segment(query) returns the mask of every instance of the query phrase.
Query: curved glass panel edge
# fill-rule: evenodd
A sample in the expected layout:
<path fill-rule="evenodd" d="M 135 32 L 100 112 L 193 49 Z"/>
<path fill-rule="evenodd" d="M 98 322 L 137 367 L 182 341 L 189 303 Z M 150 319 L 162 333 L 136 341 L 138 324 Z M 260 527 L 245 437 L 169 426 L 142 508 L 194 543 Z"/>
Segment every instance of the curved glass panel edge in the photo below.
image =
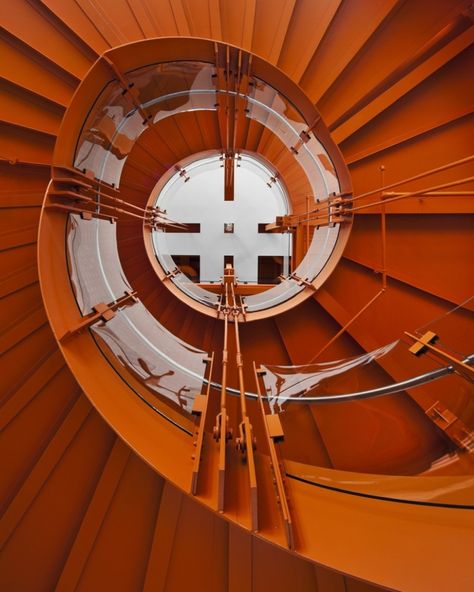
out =
<path fill-rule="evenodd" d="M 194 397 L 201 392 L 205 374 L 207 354 L 176 338 L 159 324 L 139 302 L 118 310 L 113 318 L 105 323 L 100 321 L 92 326 L 90 330 L 103 354 L 124 381 L 142 399 L 167 419 L 178 425 L 187 431 L 191 430 L 193 423 L 191 413 Z"/>

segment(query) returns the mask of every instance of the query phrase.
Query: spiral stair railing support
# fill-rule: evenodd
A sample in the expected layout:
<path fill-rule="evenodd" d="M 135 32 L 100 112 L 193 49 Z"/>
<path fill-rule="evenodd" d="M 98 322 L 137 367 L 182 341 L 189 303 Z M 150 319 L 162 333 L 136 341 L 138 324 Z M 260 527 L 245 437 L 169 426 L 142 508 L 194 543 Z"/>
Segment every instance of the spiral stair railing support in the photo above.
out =
<path fill-rule="evenodd" d="M 205 432 L 205 425 L 213 382 L 212 373 L 208 373 L 201 395 L 207 400 L 199 399 L 194 410 L 200 417 L 197 431 L 179 430 L 161 417 L 149 414 L 148 410 L 139 406 L 136 399 L 105 358 L 98 356 L 96 344 L 87 330 L 78 330 L 73 339 L 59 340 L 71 329 L 70 320 L 77 317 L 77 306 L 69 283 L 67 258 L 63 246 L 67 213 L 63 208 L 48 208 L 45 201 L 40 227 L 39 248 L 40 276 L 44 299 L 52 327 L 67 361 L 83 388 L 99 411 L 128 443 L 160 473 L 183 490 L 192 491 L 203 504 L 223 512 L 226 518 L 252 530 L 256 527 L 255 511 L 239 501 L 237 492 L 231 490 L 224 501 L 224 482 L 226 463 L 227 420 L 219 423 L 219 452 L 209 445 Z M 276 520 L 259 520 L 259 531 L 256 535 L 279 545 L 294 549 L 303 556 L 349 573 L 355 566 L 346 563 L 348 555 L 334 552 L 334 546 L 324 547 L 321 542 L 334 530 L 334 514 L 324 517 L 324 506 L 338 507 L 339 501 L 328 493 L 319 497 L 312 494 L 311 486 L 301 480 L 289 481 L 282 472 L 274 444 L 283 436 L 280 427 L 264 413 L 262 399 L 259 395 L 258 400 L 271 459 L 277 494 L 273 500 L 265 496 L 265 504 L 282 508 L 283 529 Z M 92 104 L 99 90 L 110 73 L 110 59 L 100 59 L 86 84 L 80 86 L 65 121 L 56 150 L 53 177 L 61 179 L 66 166 L 70 169 L 73 160 L 75 143 L 85 112 L 84 105 Z M 412 508 L 381 507 L 368 494 L 359 507 L 352 499 L 338 518 L 342 524 L 354 519 L 355 532 L 363 526 L 355 517 L 363 509 L 365 517 L 364 527 L 371 535 L 380 534 L 380 545 L 388 555 L 399 549 L 403 540 L 393 529 L 399 517 L 413 518 Z M 410 526 L 413 532 L 428 540 L 430 529 L 427 524 L 445 520 L 444 509 L 423 505 L 421 523 L 414 521 Z M 127 71 L 137 65 L 133 59 L 143 62 L 146 56 L 145 44 L 139 44 L 136 56 L 122 48 L 111 51 L 119 72 Z M 385 583 L 384 573 L 357 549 L 357 575 L 371 581 Z M 199 467 L 204 449 L 210 460 L 208 465 L 219 469 L 219 483 L 210 485 L 204 495 L 200 494 L 202 468 Z M 206 43 L 200 40 L 189 41 L 182 45 L 180 59 L 196 59 L 196 52 L 209 58 L 213 55 Z M 405 556 L 410 568 L 418 575 L 431 561 L 434 553 L 438 559 L 441 553 L 435 541 L 422 559 Z M 289 96 L 296 89 L 255 58 L 252 68 L 257 64 L 269 79 L 282 85 Z M 116 301 L 97 308 L 93 318 L 105 321 L 124 303 Z M 163 49 L 162 57 L 176 59 L 176 48 L 170 39 L 162 42 L 150 42 Z M 103 190 L 124 206 L 121 195 L 99 181 L 93 181 L 102 196 Z M 47 196 L 86 201 L 80 191 L 54 196 L 54 179 Z M 454 513 L 449 528 L 450 537 L 462 527 L 463 517 Z M 265 483 L 259 490 L 273 490 L 273 479 L 261 471 L 257 477 Z M 227 386 L 224 378 L 221 384 L 221 412 L 226 413 L 225 401 Z M 323 137 L 328 134 L 318 118 L 310 129 L 316 129 Z M 197 436 L 194 459 L 190 454 L 193 432 Z M 100 211 L 89 215 L 110 220 L 115 218 Z M 252 438 L 247 423 L 245 427 L 247 452 Z M 77 207 L 74 211 L 88 218 L 87 208 Z M 241 381 L 239 391 L 241 401 L 245 402 L 245 390 Z M 141 426 L 139 431 L 129 424 L 132 410 L 135 425 Z M 258 451 L 258 462 L 265 464 L 268 459 Z M 333 157 L 346 170 L 336 150 Z M 160 452 L 165 448 L 174 451 L 169 457 Z M 304 297 L 313 293 L 315 285 L 309 286 Z M 234 316 L 238 344 L 238 317 Z M 224 316 L 226 327 L 229 321 L 229 310 Z M 52 261 L 47 254 L 52 252 L 58 253 Z M 318 521 L 318 529 L 314 528 L 312 516 Z M 118 214 L 124 214 L 123 210 L 112 206 Z M 145 211 L 143 215 L 147 223 L 151 219 Z M 236 458 L 230 454 L 231 464 L 236 464 Z M 458 550 L 466 549 L 461 539 Z M 242 309 L 241 313 L 250 319 L 251 315 Z M 315 111 L 308 105 L 303 105 L 308 111 Z M 287 501 L 291 498 L 291 515 Z M 258 319 L 264 316 L 257 314 L 253 318 Z"/>

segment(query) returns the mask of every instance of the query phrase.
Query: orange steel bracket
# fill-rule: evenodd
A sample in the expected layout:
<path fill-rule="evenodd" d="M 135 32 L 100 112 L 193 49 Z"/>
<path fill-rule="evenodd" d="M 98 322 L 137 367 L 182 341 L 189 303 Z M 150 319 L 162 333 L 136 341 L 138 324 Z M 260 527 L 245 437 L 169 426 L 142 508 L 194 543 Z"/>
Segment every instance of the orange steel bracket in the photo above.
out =
<path fill-rule="evenodd" d="M 285 479 L 283 466 L 283 462 L 280 458 L 275 444 L 283 439 L 284 435 L 280 420 L 278 415 L 265 413 L 260 383 L 261 377 L 265 372 L 261 369 L 257 369 L 255 362 L 253 364 L 257 390 L 258 399 L 267 442 L 270 454 L 270 460 L 276 492 L 276 499 L 279 506 L 283 520 L 287 544 L 290 549 L 295 549 L 293 524 L 290 512 L 287 495 L 285 487 Z"/>
<path fill-rule="evenodd" d="M 115 221 L 120 213 L 122 214 L 142 220 L 148 215 L 147 210 L 129 203 L 119 197 L 119 191 L 110 187 L 105 191 L 100 182 L 78 171 L 70 170 L 66 167 L 54 167 L 52 179 L 47 192 L 47 207 L 49 208 L 78 213 L 85 219 L 99 218 Z M 110 211 L 104 214 L 103 210 Z"/>
<path fill-rule="evenodd" d="M 192 456 L 194 462 L 193 467 L 191 485 L 191 493 L 196 496 L 197 490 L 198 479 L 201 460 L 206 421 L 208 405 L 212 380 L 214 359 L 214 351 L 211 356 L 204 361 L 207 365 L 206 372 L 205 386 L 205 392 L 202 392 L 195 397 L 192 410 L 192 413 L 198 417 L 195 429 L 195 439 L 193 443 L 195 450 Z"/>
<path fill-rule="evenodd" d="M 474 453 L 474 434 L 463 421 L 439 401 L 437 401 L 425 411 L 426 416 L 440 429 L 460 448 L 465 450 L 470 453 Z M 416 356 L 429 352 L 436 357 L 452 365 L 461 377 L 470 382 L 474 382 L 474 369 L 463 360 L 457 358 L 433 345 L 439 338 L 437 334 L 431 331 L 428 331 L 421 336 L 416 336 L 406 332 L 404 333 L 415 342 L 409 347 L 409 351 Z"/>
<path fill-rule="evenodd" d="M 241 353 L 238 318 L 239 310 L 236 304 L 234 285 L 231 283 L 231 289 L 233 309 L 233 317 L 235 333 L 236 355 L 236 362 L 238 373 L 240 396 L 240 401 L 242 421 L 239 425 L 239 435 L 236 440 L 236 447 L 242 454 L 247 463 L 249 479 L 251 506 L 251 527 L 254 532 L 258 529 L 258 507 L 256 470 L 254 454 L 256 443 L 253 433 L 253 429 L 247 414 L 245 390 L 243 370 L 243 358 Z"/>
<path fill-rule="evenodd" d="M 455 414 L 439 401 L 437 401 L 425 411 L 428 418 L 450 438 L 459 448 L 463 449 L 472 454 L 474 453 L 474 432 L 467 427 Z"/>
<path fill-rule="evenodd" d="M 68 330 L 64 335 L 59 338 L 62 343 L 69 338 L 94 324 L 99 321 L 103 321 L 105 323 L 115 317 L 116 311 L 119 307 L 137 301 L 136 292 L 127 292 L 124 296 L 109 304 L 101 303 L 96 304 L 93 308 L 94 312 L 85 317 L 73 328 Z"/>
<path fill-rule="evenodd" d="M 474 382 L 474 368 L 470 366 L 464 361 L 455 357 L 433 345 L 438 340 L 438 336 L 430 330 L 422 336 L 417 336 L 413 335 L 408 332 L 404 333 L 415 342 L 409 349 L 410 352 L 417 356 L 429 351 L 434 355 L 443 361 L 453 365 L 456 371 L 464 378 L 471 382 Z"/>
<path fill-rule="evenodd" d="M 234 201 L 234 192 L 235 170 L 235 160 L 234 155 L 230 154 L 226 154 L 224 157 L 224 201 Z"/>
<path fill-rule="evenodd" d="M 219 308 L 217 312 L 218 316 L 222 312 L 224 319 L 224 334 L 222 358 L 221 398 L 220 403 L 220 411 L 216 417 L 216 422 L 213 429 L 213 437 L 219 444 L 218 481 L 218 499 L 217 508 L 219 512 L 224 512 L 225 475 L 226 465 L 226 442 L 232 438 L 232 432 L 228 427 L 228 423 L 229 419 L 227 414 L 226 403 L 227 372 L 228 358 L 228 323 L 230 311 L 228 304 L 228 283 L 224 283 L 224 306 Z"/>
<path fill-rule="evenodd" d="M 45 208 L 54 210 L 58 210 L 62 211 L 66 213 L 75 213 L 80 214 L 83 219 L 88 220 L 95 218 L 106 220 L 110 221 L 112 223 L 116 222 L 118 216 L 115 216 L 87 210 L 80 207 L 76 207 L 72 205 L 68 205 L 51 202 L 45 205 Z"/>

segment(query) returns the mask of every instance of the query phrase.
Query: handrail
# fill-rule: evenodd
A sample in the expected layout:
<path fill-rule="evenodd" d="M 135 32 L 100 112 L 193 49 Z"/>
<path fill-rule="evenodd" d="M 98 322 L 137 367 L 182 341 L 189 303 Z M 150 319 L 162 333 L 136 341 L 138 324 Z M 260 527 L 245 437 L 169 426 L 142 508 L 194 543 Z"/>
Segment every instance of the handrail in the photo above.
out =
<path fill-rule="evenodd" d="M 408 379 L 378 388 L 350 393 L 331 395 L 324 395 L 317 397 L 291 397 L 287 398 L 281 397 L 285 403 L 316 404 L 336 403 L 347 401 L 378 397 L 396 393 L 432 382 L 452 373 L 455 371 L 453 366 L 446 366 Z M 226 391 L 230 394 L 236 396 L 240 396 L 240 390 L 230 387 L 226 387 Z M 245 396 L 250 399 L 257 400 L 258 394 L 246 391 Z M 221 384 L 212 382 L 210 387 L 217 388 L 221 388 Z M 468 356 L 465 360 L 472 361 L 472 356 Z"/>

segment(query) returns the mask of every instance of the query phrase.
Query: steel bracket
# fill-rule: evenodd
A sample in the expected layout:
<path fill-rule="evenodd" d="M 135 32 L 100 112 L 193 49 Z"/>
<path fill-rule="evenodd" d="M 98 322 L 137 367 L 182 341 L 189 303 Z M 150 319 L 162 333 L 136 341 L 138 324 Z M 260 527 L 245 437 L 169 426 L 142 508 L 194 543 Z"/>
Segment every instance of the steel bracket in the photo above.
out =
<path fill-rule="evenodd" d="M 101 321 L 105 324 L 113 318 L 115 317 L 117 309 L 122 306 L 134 303 L 138 301 L 136 294 L 138 293 L 134 292 L 126 292 L 124 296 L 109 304 L 101 302 L 93 306 L 93 312 L 85 317 L 73 328 L 69 330 L 58 339 L 62 342 L 90 327 L 96 323 Z"/>

